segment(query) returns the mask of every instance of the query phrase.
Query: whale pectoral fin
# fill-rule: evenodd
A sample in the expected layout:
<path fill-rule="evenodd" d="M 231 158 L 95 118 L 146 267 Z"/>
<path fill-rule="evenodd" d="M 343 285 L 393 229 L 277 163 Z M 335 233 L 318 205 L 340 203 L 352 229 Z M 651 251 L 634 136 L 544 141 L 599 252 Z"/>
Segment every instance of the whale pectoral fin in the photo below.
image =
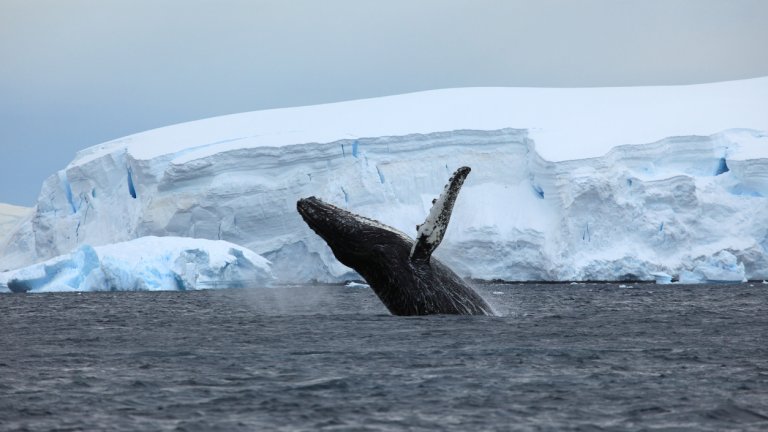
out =
<path fill-rule="evenodd" d="M 421 260 L 428 260 L 433 252 L 440 244 L 449 223 L 454 204 L 460 190 L 467 176 L 471 170 L 469 167 L 461 167 L 453 174 L 441 195 L 435 200 L 428 216 L 423 224 L 417 226 L 417 233 L 416 240 L 411 250 L 410 259 L 414 261 Z"/>

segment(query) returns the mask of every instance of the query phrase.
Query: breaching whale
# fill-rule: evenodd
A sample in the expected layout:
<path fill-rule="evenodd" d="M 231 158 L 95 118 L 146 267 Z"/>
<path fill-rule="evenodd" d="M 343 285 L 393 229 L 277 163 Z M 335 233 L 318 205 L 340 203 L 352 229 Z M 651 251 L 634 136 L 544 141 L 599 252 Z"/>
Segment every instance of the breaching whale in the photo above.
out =
<path fill-rule="evenodd" d="M 470 167 L 461 167 L 453 174 L 441 195 L 433 202 L 433 206 L 424 223 L 418 226 L 416 240 L 393 228 L 376 221 L 350 212 L 327 203 L 315 197 L 300 199 L 297 203 L 297 210 L 311 229 L 326 241 L 336 258 L 343 264 L 356 270 L 368 283 L 391 313 L 395 315 L 459 314 L 474 315 L 496 315 L 490 305 L 452 270 L 431 255 L 441 242 L 447 228 L 456 198 L 466 177 L 470 171 Z"/>

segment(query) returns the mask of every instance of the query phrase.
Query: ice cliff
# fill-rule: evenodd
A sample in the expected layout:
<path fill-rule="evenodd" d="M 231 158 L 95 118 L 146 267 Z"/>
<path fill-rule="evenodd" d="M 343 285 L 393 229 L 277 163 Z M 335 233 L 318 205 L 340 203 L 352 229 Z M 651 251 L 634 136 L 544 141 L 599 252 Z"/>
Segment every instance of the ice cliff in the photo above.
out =
<path fill-rule="evenodd" d="M 193 290 L 198 289 L 239 287 L 269 284 L 272 280 L 268 261 L 249 250 L 224 241 L 168 237 L 143 237 L 134 240 L 98 247 L 82 244 L 72 252 L 18 270 L 0 273 L 0 290 L 19 292 L 94 291 L 116 290 Z"/>
<path fill-rule="evenodd" d="M 458 166 L 467 165 L 473 169 L 458 199 L 446 237 L 436 254 L 462 275 L 485 279 L 526 280 L 583 280 L 654 279 L 653 272 L 703 280 L 714 274 L 753 279 L 768 278 L 768 85 L 768 78 L 689 87 L 622 89 L 455 89 L 311 107 L 254 112 L 208 119 L 145 132 L 82 150 L 71 164 L 45 181 L 33 217 L 17 229 L 0 248 L 0 268 L 16 268 L 67 253 L 85 244 L 97 246 L 148 236 L 173 236 L 225 240 L 248 248 L 269 259 L 278 282 L 335 281 L 353 277 L 349 269 L 336 262 L 327 246 L 304 225 L 295 209 L 296 199 L 312 195 L 373 218 L 413 235 L 449 176 Z"/>
<path fill-rule="evenodd" d="M 0 203 L 0 245 L 5 238 L 16 230 L 17 226 L 32 214 L 32 209 L 30 208 Z"/>

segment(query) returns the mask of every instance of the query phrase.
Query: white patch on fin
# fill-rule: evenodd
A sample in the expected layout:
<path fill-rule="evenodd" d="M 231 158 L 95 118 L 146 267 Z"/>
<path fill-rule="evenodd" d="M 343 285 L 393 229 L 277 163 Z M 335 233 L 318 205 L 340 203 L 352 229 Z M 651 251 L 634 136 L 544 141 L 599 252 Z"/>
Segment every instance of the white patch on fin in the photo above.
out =
<path fill-rule="evenodd" d="M 417 232 L 416 241 L 412 248 L 410 256 L 411 260 L 428 260 L 434 250 L 438 247 L 442 240 L 448 225 L 454 204 L 463 183 L 470 171 L 470 167 L 461 167 L 453 174 L 441 195 L 435 200 L 428 216 L 423 224 L 417 226 Z"/>

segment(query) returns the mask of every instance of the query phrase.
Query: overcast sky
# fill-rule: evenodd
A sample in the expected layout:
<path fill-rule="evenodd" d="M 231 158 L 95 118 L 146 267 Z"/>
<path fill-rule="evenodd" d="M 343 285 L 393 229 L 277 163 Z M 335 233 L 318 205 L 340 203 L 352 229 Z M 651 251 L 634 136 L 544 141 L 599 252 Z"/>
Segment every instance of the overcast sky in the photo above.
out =
<path fill-rule="evenodd" d="M 465 0 L 389 0 L 383 1 L 341 0 L 210 1 L 192 0 L 0 0 L 0 202 L 33 205 L 45 177 L 66 166 L 77 150 L 125 135 L 170 124 L 213 116 L 268 108 L 305 105 L 448 87 L 479 86 L 609 86 L 688 84 L 768 76 L 768 1 L 762 0 Z"/>

